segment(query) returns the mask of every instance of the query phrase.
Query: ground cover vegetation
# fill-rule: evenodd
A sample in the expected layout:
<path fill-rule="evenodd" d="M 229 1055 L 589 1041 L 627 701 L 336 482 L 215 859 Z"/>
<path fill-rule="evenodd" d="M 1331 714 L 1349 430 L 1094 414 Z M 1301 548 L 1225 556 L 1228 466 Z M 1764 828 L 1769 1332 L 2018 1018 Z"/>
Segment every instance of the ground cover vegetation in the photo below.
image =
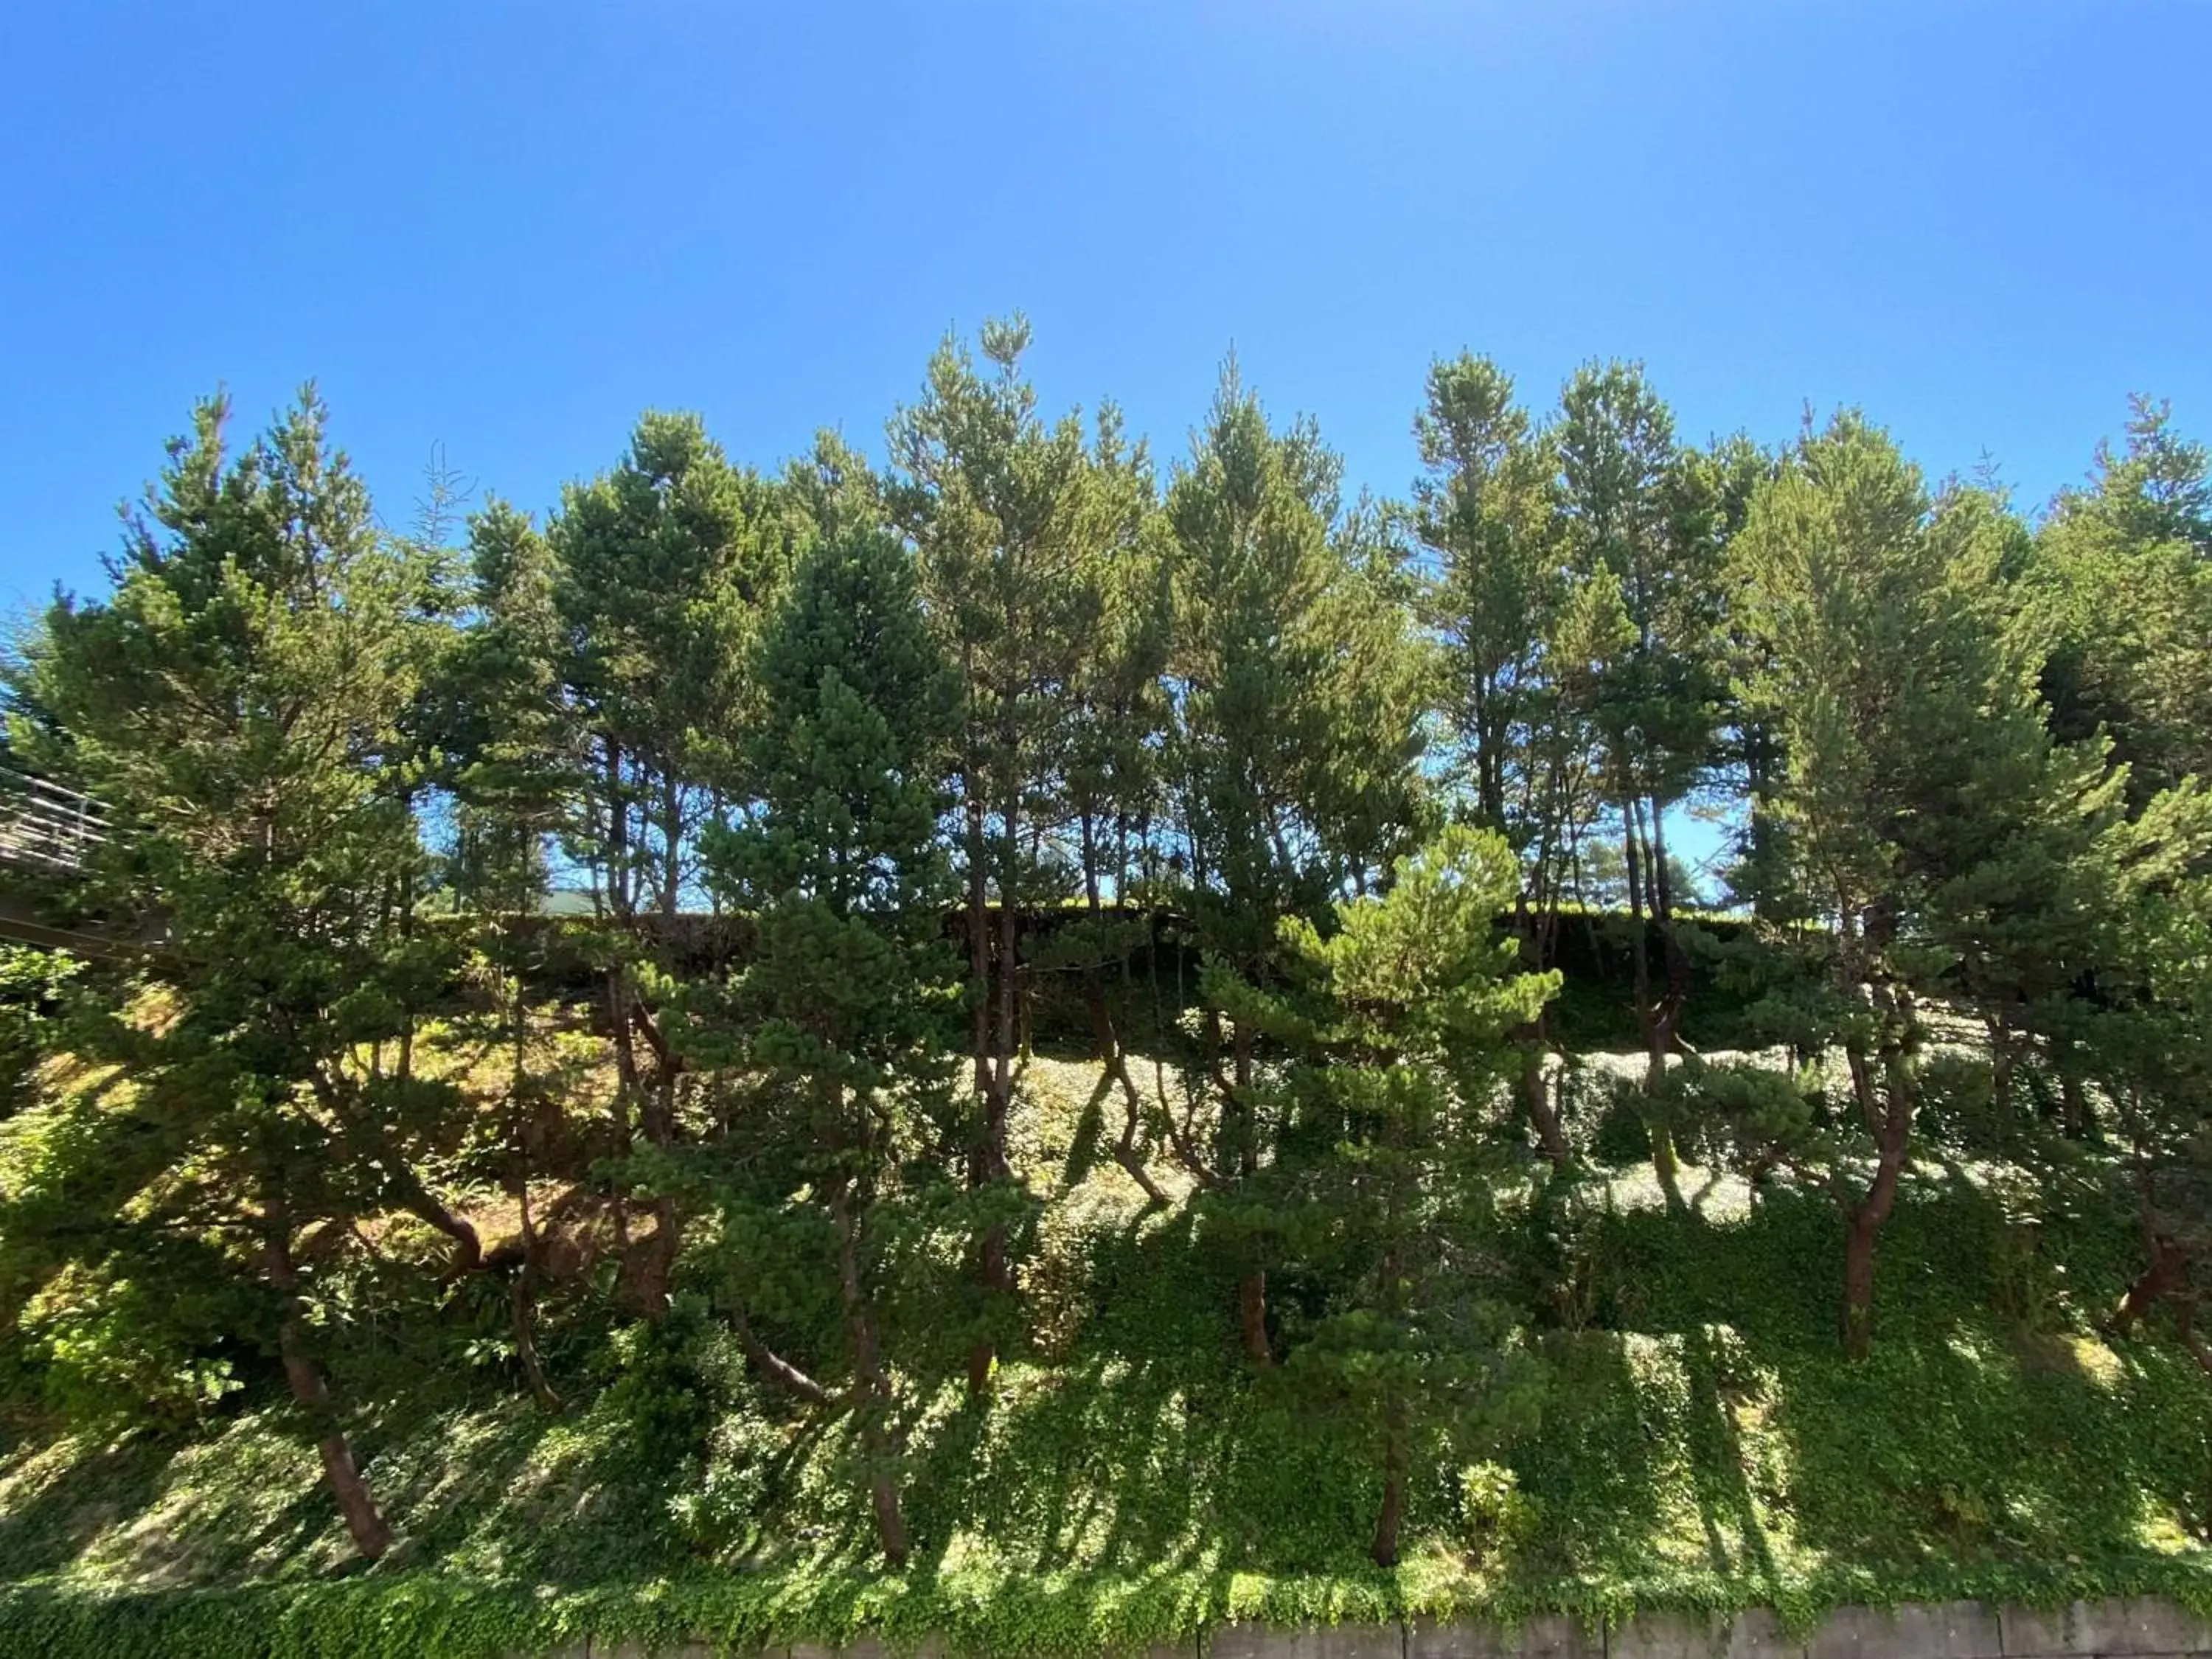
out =
<path fill-rule="evenodd" d="M 84 961 L 17 951 L 0 968 L 0 1633 L 23 1652 L 490 1654 L 580 1634 L 836 1638 L 863 1626 L 996 1652 L 1089 1652 L 1220 1620 L 1872 1600 L 2157 1591 L 2212 1601 L 2212 1345 L 2197 1328 L 2212 1228 L 2212 460 L 2145 401 L 2080 486 L 2030 514 L 1990 481 L 1930 483 L 1870 421 L 1847 410 L 1780 445 L 1687 441 L 1637 365 L 1591 364 L 1540 410 L 1487 359 L 1437 362 L 1413 422 L 1422 469 L 1405 501 L 1352 500 L 1315 422 L 1273 420 L 1231 362 L 1185 453 L 1163 468 L 1109 405 L 1054 419 L 1037 407 L 1018 318 L 941 346 L 877 465 L 831 434 L 777 471 L 733 464 L 690 416 L 647 414 L 617 464 L 538 517 L 436 471 L 407 530 L 379 519 L 311 394 L 244 442 L 209 402 L 134 512 L 105 593 L 61 599 L 19 638 L 7 675 L 9 760 L 103 802 L 107 831 L 75 874 L 13 878 L 53 914 L 160 939 Z"/>

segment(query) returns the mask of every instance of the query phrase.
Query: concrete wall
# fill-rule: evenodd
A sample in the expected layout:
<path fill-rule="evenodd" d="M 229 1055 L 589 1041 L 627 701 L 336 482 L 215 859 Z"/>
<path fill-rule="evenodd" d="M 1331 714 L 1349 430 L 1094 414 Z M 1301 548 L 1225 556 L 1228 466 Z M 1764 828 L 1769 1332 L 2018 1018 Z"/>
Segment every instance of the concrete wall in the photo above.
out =
<path fill-rule="evenodd" d="M 1668 1614 L 1642 1616 L 1609 1632 L 1595 1632 L 1568 1618 L 1544 1616 L 1510 1628 L 1492 1625 L 1413 1623 L 1275 1630 L 1245 1623 L 1218 1626 L 1185 1641 L 1157 1647 L 1141 1659 L 2212 1659 L 2212 1624 L 2161 1600 L 2076 1602 L 2063 1609 L 1993 1607 L 1976 1601 L 1838 1610 L 1803 1637 L 1786 1637 L 1769 1611 L 1705 1616 Z M 902 1654 L 871 1637 L 838 1650 L 804 1644 L 758 1655 L 757 1659 L 945 1659 L 934 1644 L 916 1655 Z M 587 1643 L 550 1659 L 647 1659 L 643 1648 Z M 714 1659 L 721 1650 L 702 1643 L 678 1650 L 682 1659 Z"/>

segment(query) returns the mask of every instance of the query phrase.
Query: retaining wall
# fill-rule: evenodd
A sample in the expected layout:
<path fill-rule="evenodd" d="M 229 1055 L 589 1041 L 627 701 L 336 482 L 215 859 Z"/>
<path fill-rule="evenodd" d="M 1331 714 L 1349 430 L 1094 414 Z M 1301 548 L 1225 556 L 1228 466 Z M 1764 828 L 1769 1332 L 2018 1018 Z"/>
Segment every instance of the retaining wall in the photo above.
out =
<path fill-rule="evenodd" d="M 1141 1659 L 2212 1659 L 2212 1623 L 2166 1601 L 2142 1599 L 2076 1603 L 2061 1609 L 1995 1607 L 1972 1601 L 1837 1610 L 1803 1636 L 1785 1636 L 1773 1613 L 1758 1609 L 1731 1615 L 1644 1614 L 1609 1631 L 1595 1631 L 1568 1617 L 1543 1616 L 1512 1627 L 1483 1624 L 1401 1624 L 1276 1629 L 1238 1623 L 1214 1626 L 1186 1640 L 1153 1648 Z M 945 1659 L 933 1644 L 915 1654 L 865 1637 L 842 1650 L 803 1644 L 765 1651 L 757 1659 Z M 645 1650 L 630 1644 L 585 1644 L 563 1650 L 551 1659 L 647 1659 Z M 676 1650 L 677 1659 L 709 1659 L 722 1650 L 702 1643 Z"/>

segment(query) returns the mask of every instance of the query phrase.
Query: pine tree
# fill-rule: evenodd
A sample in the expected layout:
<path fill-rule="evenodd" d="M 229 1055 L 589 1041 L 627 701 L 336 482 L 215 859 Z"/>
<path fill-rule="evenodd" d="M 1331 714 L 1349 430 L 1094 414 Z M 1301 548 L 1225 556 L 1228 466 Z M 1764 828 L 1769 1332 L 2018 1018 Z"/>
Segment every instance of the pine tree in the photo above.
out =
<path fill-rule="evenodd" d="M 2039 630 L 2045 659 L 2040 684 L 2060 736 L 2079 741 L 2101 730 L 2112 738 L 2117 757 L 2130 765 L 2136 805 L 2191 774 L 2212 773 L 2212 672 L 2202 644 L 2212 623 L 2212 454 L 2173 431 L 2167 406 L 2137 398 L 2122 451 L 2101 444 L 2089 488 L 2063 493 L 2037 533 L 2025 580 L 2029 626 Z"/>
<path fill-rule="evenodd" d="M 1213 991 L 1241 1020 L 1284 1044 L 1291 1059 L 1274 1089 L 1285 1121 L 1283 1179 L 1302 1255 L 1334 1285 L 1328 1305 L 1291 1350 L 1288 1383 L 1373 1450 L 1382 1486 L 1371 1553 L 1380 1565 L 1395 1564 L 1411 1472 L 1528 1405 L 1527 1364 L 1511 1346 L 1508 1314 L 1482 1294 L 1498 1170 L 1489 1166 L 1483 1120 L 1511 1058 L 1510 1031 L 1532 1023 L 1559 976 L 1517 973 L 1518 942 L 1497 926 L 1517 884 L 1512 853 L 1497 833 L 1456 825 L 1396 866 L 1386 892 L 1338 905 L 1328 937 L 1302 917 L 1283 922 L 1280 988 L 1261 988 L 1215 969 Z"/>
<path fill-rule="evenodd" d="M 441 665 L 434 695 L 441 708 L 441 744 L 453 805 L 447 890 L 468 922 L 472 976 L 489 988 L 491 1006 L 481 1025 L 488 1046 L 507 1057 L 507 1085 L 478 1165 L 516 1200 L 520 1257 L 507 1269 L 508 1315 L 516 1360 L 538 1402 L 550 1411 L 562 1404 L 538 1358 L 537 1292 L 544 1264 L 532 1184 L 547 1176 L 582 1178 L 586 1146 L 532 1054 L 532 983 L 546 964 L 542 905 L 550 884 L 550 851 L 580 768 L 560 691 L 564 643 L 555 604 L 552 552 L 526 514 L 495 499 L 470 520 L 469 620 Z"/>
<path fill-rule="evenodd" d="M 112 830 L 90 873 L 101 902 L 116 915 L 162 917 L 166 939 L 79 1034 L 85 1052 L 114 1062 L 135 1086 L 139 1140 L 164 1161 L 139 1191 L 115 1194 L 131 1218 L 113 1237 L 147 1243 L 184 1236 L 220 1241 L 213 1260 L 259 1286 L 258 1335 L 275 1352 L 357 1550 L 380 1556 L 392 1536 L 359 1470 L 345 1427 L 349 1413 L 325 1368 L 315 1316 L 329 1257 L 309 1243 L 344 1239 L 357 1218 L 406 1209 L 450 1237 L 463 1270 L 479 1259 L 475 1231 L 439 1200 L 420 1171 L 462 1121 L 453 1091 L 398 1064 L 415 1018 L 447 983 L 451 956 L 435 938 L 410 928 L 401 899 L 421 890 L 425 856 L 407 805 L 422 675 L 433 656 L 434 573 L 415 550 L 378 536 L 364 487 L 326 443 L 325 411 L 311 392 L 260 440 L 234 456 L 225 445 L 225 402 L 204 403 L 129 532 L 105 600 L 57 602 L 22 689 L 42 718 L 15 731 L 25 751 L 107 803 Z"/>
<path fill-rule="evenodd" d="M 2053 742 L 2033 687 L 2033 664 L 2008 630 L 1999 567 L 2012 543 L 2003 511 L 1978 491 L 1954 490 L 1935 501 L 1885 434 L 1850 413 L 1803 438 L 1777 477 L 1757 490 L 1738 550 L 1746 626 L 1759 642 L 1760 667 L 1746 687 L 1748 699 L 1778 734 L 1787 770 L 1765 809 L 1780 821 L 1769 912 L 1825 921 L 1830 987 L 1818 1017 L 1849 1066 L 1850 1134 L 1834 1156 L 1846 1168 L 1870 1150 L 1873 1167 L 1862 1188 L 1839 1181 L 1849 1221 L 1843 1329 L 1848 1352 L 1863 1355 L 1872 1339 L 1876 1240 L 1893 1207 L 1911 1152 L 1929 1002 L 1941 996 L 2014 997 L 2034 960 L 2053 989 L 2081 970 L 2087 886 L 2071 876 L 2115 816 L 2123 775 L 2106 768 L 2101 749 L 2071 749 Z"/>
<path fill-rule="evenodd" d="M 1414 423 L 1427 476 L 1417 484 L 1417 526 L 1437 566 L 1422 608 L 1442 642 L 1440 710 L 1455 745 L 1455 774 L 1478 820 L 1501 830 L 1519 855 L 1523 872 L 1515 905 L 1528 967 L 1542 972 L 1555 956 L 1562 901 L 1599 805 L 1595 785 L 1603 765 L 1586 710 L 1595 698 L 1577 695 L 1589 665 L 1612 654 L 1576 631 L 1587 610 L 1570 555 L 1553 443 L 1513 401 L 1513 382 L 1487 358 L 1468 356 L 1431 366 L 1425 407 Z M 1545 1158 L 1560 1170 L 1573 1158 L 1547 1077 L 1547 1039 L 1540 1016 L 1522 1036 L 1518 1092 Z"/>
<path fill-rule="evenodd" d="M 918 550 L 927 606 L 963 690 L 957 756 L 975 1119 L 968 1178 L 987 1208 L 975 1265 L 988 1301 L 970 1358 L 970 1389 L 981 1392 L 1017 1316 L 1011 1230 L 1027 1201 L 1012 1177 L 1007 1149 L 1029 968 L 1021 949 L 1024 910 L 1064 896 L 1079 875 L 1044 838 L 1066 813 L 1060 770 L 1070 753 L 1071 692 L 1094 653 L 1104 602 L 1091 547 L 1100 460 L 1090 453 L 1073 415 L 1048 428 L 1019 365 L 1030 341 L 1026 319 L 987 322 L 980 338 L 989 374 L 949 338 L 931 360 L 925 397 L 893 419 L 890 441 L 900 475 L 891 493 L 894 516 Z"/>
<path fill-rule="evenodd" d="M 1414 424 L 1426 477 L 1416 485 L 1419 533 L 1437 558 L 1437 580 L 1427 606 L 1448 647 L 1443 707 L 1460 739 L 1475 809 L 1485 823 L 1504 831 L 1509 825 L 1508 797 L 1517 741 L 1530 722 L 1530 703 L 1541 691 L 1546 625 L 1563 599 L 1565 557 L 1554 458 L 1547 440 L 1513 399 L 1513 380 L 1488 359 L 1464 356 L 1430 368 L 1425 405 Z"/>
<path fill-rule="evenodd" d="M 810 1401 L 852 1413 L 884 1553 L 896 1565 L 908 1553 L 895 1449 L 896 1387 L 883 1340 L 882 1298 L 900 1288 L 884 1267 L 885 1212 L 913 1182 L 929 1179 L 928 1151 L 949 1126 L 950 1055 L 957 1038 L 957 968 L 939 921 L 952 879 L 937 837 L 957 692 L 921 611 L 911 555 L 884 532 L 850 527 L 818 541 L 805 554 L 756 659 L 765 718 L 753 750 L 760 799 L 756 814 L 709 844 L 710 879 L 756 928 L 749 961 L 723 996 L 707 999 L 694 1047 L 742 1063 L 753 1079 L 744 1138 L 793 1185 L 781 1193 L 720 1182 L 725 1205 L 746 1229 L 792 1228 L 794 1203 L 825 1220 L 850 1383 L 836 1393 L 767 1346 L 739 1299 L 738 1332 L 766 1373 Z M 745 1150 L 731 1146 L 728 1166 L 744 1165 Z"/>
<path fill-rule="evenodd" d="M 592 483 L 569 486 L 547 536 L 556 559 L 554 599 L 562 631 L 560 684 L 583 760 L 575 775 L 566 848 L 590 873 L 603 936 L 605 1018 L 617 1061 L 615 1154 L 626 1156 L 638 1137 L 663 1152 L 678 1141 L 681 1057 L 672 1050 L 655 1012 L 667 988 L 656 967 L 651 928 L 656 919 L 665 933 L 697 874 L 697 832 L 748 789 L 738 759 L 758 708 L 742 670 L 788 562 L 788 524 L 769 484 L 732 465 L 695 416 L 649 413 L 640 420 L 622 463 Z M 651 1318 L 664 1311 L 682 1227 L 678 1206 L 664 1193 L 650 1197 L 654 1231 L 632 1251 L 624 1285 L 629 1304 Z"/>
<path fill-rule="evenodd" d="M 1124 443 L 1118 410 L 1101 407 L 1079 536 L 1085 586 L 1097 594 L 1098 611 L 1090 647 L 1078 660 L 1065 697 L 1064 750 L 1056 763 L 1065 833 L 1072 834 L 1080 872 L 1084 915 L 1056 925 L 1036 954 L 1035 968 L 1077 979 L 1101 1073 L 1097 1105 L 1118 1091 L 1123 1112 L 1112 1156 L 1155 1205 L 1169 1201 L 1146 1164 L 1147 1132 L 1164 1106 L 1140 1091 L 1132 1067 L 1127 1035 L 1139 1014 L 1131 962 L 1140 952 L 1156 964 L 1163 928 L 1158 911 L 1140 915 L 1132 907 L 1133 894 L 1157 863 L 1162 802 L 1161 746 L 1169 713 L 1165 673 L 1170 622 L 1164 527 L 1151 461 L 1144 444 Z M 1148 1006 L 1155 1054 L 1166 1037 L 1156 995 Z"/>
<path fill-rule="evenodd" d="M 2107 1133 L 2124 1152 L 2142 1255 L 2141 1267 L 2105 1322 L 2109 1334 L 2125 1336 L 2164 1307 L 2173 1310 L 2177 1333 L 2201 1367 L 2212 1373 L 2212 1344 L 2196 1332 L 2194 1318 L 2206 1261 L 2212 1260 L 2212 1116 L 2204 1105 L 2212 1079 L 2212 799 L 2195 780 L 2155 796 L 2139 814 L 2113 828 L 2101 841 L 2099 866 L 2109 883 L 2094 914 L 2100 926 L 2094 999 L 2076 999 L 2063 1010 L 2074 1064 L 2095 1081 L 2110 1113 Z"/>
<path fill-rule="evenodd" d="M 1671 411 L 1644 380 L 1641 366 L 1614 362 L 1581 368 L 1564 389 L 1557 440 L 1577 562 L 1590 579 L 1589 598 L 1606 605 L 1607 652 L 1588 665 L 1589 712 L 1606 745 L 1604 787 L 1618 819 L 1628 888 L 1634 1004 L 1647 1054 L 1647 1094 L 1656 1091 L 1679 1033 L 1690 987 L 1690 958 L 1676 923 L 1666 832 L 1667 814 L 1694 786 L 1713 756 L 1723 688 L 1717 651 L 1720 545 L 1711 535 L 1696 470 L 1676 441 Z M 1655 1168 L 1671 1203 L 1676 1201 L 1674 1149 L 1667 1125 L 1656 1115 L 1649 1119 Z M 1666 984 L 1658 990 L 1650 980 L 1650 935 L 1656 931 L 1662 948 Z"/>
<path fill-rule="evenodd" d="M 1224 975 L 1258 983 L 1271 973 L 1284 919 L 1325 917 L 1337 896 L 1368 888 L 1418 832 L 1422 671 L 1404 612 L 1337 538 L 1339 464 L 1310 422 L 1278 435 L 1231 362 L 1225 366 L 1212 410 L 1168 491 L 1175 623 L 1169 667 L 1173 710 L 1167 761 L 1188 868 L 1188 902 L 1205 958 Z M 1270 1364 L 1264 1260 L 1277 1212 L 1255 1181 L 1268 1152 L 1260 1109 L 1255 1032 L 1216 1013 L 1194 1100 L 1210 1090 L 1219 1108 L 1212 1146 L 1200 1147 L 1187 1124 L 1169 1126 L 1180 1158 L 1206 1189 L 1213 1212 L 1239 1243 L 1241 1340 L 1255 1364 Z"/>

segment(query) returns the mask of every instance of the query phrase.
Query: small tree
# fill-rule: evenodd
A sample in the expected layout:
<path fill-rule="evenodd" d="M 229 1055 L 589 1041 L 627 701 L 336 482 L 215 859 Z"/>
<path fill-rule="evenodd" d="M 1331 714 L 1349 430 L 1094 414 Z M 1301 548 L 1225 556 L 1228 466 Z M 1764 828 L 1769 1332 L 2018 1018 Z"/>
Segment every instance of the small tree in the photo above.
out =
<path fill-rule="evenodd" d="M 882 1337 L 881 1298 L 896 1290 L 884 1267 L 885 1212 L 909 1182 L 929 1178 L 928 1152 L 951 1129 L 949 1060 L 957 1037 L 958 972 L 939 920 L 953 884 L 937 838 L 956 690 L 921 613 L 912 557 L 893 537 L 863 528 L 842 530 L 807 551 L 756 660 L 767 720 L 755 754 L 761 802 L 751 821 L 709 842 L 709 877 L 757 929 L 750 962 L 722 995 L 707 998 L 689 1041 L 699 1054 L 741 1062 L 752 1079 L 753 1110 L 707 1158 L 740 1231 L 806 1230 L 808 1215 L 825 1222 L 850 1383 L 835 1391 L 767 1346 L 739 1301 L 737 1324 L 745 1346 L 766 1373 L 810 1402 L 853 1413 L 882 1549 L 895 1565 L 908 1553 L 891 1423 L 898 1402 Z M 733 1180 L 744 1147 L 769 1158 L 787 1188 Z"/>
<path fill-rule="evenodd" d="M 1280 1086 L 1287 1123 L 1277 1180 L 1307 1259 L 1334 1271 L 1330 1304 L 1293 1351 L 1285 1370 L 1290 1385 L 1358 1431 L 1373 1450 L 1382 1485 L 1371 1553 L 1380 1565 L 1394 1565 L 1416 1451 L 1435 1438 L 1466 1441 L 1528 1404 L 1528 1368 L 1512 1346 L 1501 1306 L 1483 1295 L 1494 1178 L 1482 1127 L 1511 1057 L 1510 1031 L 1533 1020 L 1559 977 L 1518 973 L 1518 942 L 1496 925 L 1516 887 L 1516 861 L 1500 836 L 1461 825 L 1395 866 L 1388 893 L 1338 905 L 1329 938 L 1301 918 L 1282 925 L 1283 988 L 1266 990 L 1216 972 L 1215 993 L 1244 1021 L 1284 1043 L 1292 1056 Z"/>

